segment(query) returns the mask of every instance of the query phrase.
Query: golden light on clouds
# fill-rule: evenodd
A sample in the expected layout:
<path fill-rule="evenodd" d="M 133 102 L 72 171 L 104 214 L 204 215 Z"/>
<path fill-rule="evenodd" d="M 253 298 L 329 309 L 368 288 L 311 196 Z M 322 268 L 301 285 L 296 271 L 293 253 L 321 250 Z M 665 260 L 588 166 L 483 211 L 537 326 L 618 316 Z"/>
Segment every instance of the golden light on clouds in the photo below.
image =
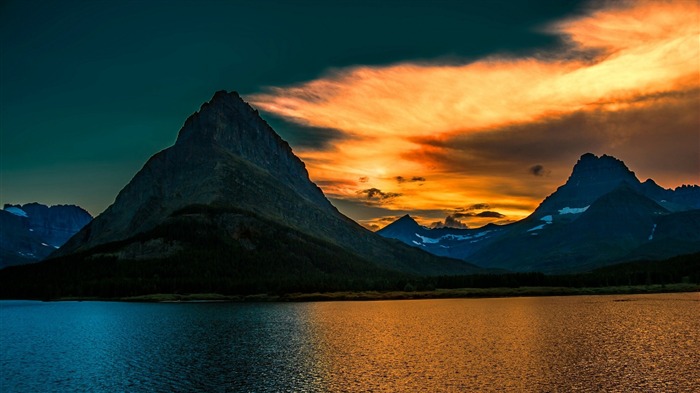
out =
<path fill-rule="evenodd" d="M 523 165 L 525 154 L 504 154 L 495 162 L 484 162 L 483 152 L 451 147 L 450 141 L 487 134 L 495 135 L 522 125 L 541 124 L 569 116 L 643 110 L 661 105 L 672 107 L 689 96 L 696 97 L 700 84 L 700 4 L 693 1 L 659 2 L 616 3 L 613 7 L 594 10 L 587 15 L 555 23 L 547 30 L 561 36 L 567 44 L 561 51 L 530 58 L 494 57 L 459 65 L 402 63 L 381 67 L 357 67 L 335 71 L 319 79 L 288 87 L 274 87 L 263 93 L 246 97 L 257 108 L 305 126 L 338 130 L 345 135 L 322 148 L 294 149 L 307 164 L 311 177 L 332 198 L 363 201 L 391 210 L 449 210 L 487 201 L 512 221 L 526 216 L 568 173 L 549 178 L 537 173 L 528 177 L 527 167 L 514 174 L 512 169 Z M 391 197 L 383 198 L 375 192 L 372 198 L 361 191 L 373 188 Z M 616 130 L 610 130 L 600 140 L 613 142 Z M 553 130 L 541 143 L 551 145 L 557 131 Z M 425 181 L 397 181 L 397 177 L 405 178 L 420 177 Z M 531 154 L 527 159 L 541 161 L 548 159 Z M 700 124 L 692 114 L 687 122 Z M 560 164 L 570 168 L 576 160 Z M 570 152 L 577 156 L 586 152 Z"/>

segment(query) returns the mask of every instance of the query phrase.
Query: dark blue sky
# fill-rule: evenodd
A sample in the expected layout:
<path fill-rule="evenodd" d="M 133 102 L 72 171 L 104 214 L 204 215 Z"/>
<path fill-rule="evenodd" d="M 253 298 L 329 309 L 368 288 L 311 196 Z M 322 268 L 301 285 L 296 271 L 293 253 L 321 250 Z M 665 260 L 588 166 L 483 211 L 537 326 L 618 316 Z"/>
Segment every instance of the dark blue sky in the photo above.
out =
<path fill-rule="evenodd" d="M 581 1 L 547 1 L 293 1 L 3 1 L 0 7 L 0 203 L 77 203 L 96 215 L 110 204 L 118 192 L 153 153 L 172 144 L 183 121 L 217 90 L 236 90 L 245 95 L 263 91 L 266 86 L 282 86 L 310 80 L 339 67 L 354 65 L 382 65 L 405 61 L 455 62 L 496 54 L 532 54 L 557 47 L 560 38 L 540 32 L 545 23 L 584 11 Z M 269 118 L 278 132 L 294 146 L 317 143 L 303 128 Z"/>

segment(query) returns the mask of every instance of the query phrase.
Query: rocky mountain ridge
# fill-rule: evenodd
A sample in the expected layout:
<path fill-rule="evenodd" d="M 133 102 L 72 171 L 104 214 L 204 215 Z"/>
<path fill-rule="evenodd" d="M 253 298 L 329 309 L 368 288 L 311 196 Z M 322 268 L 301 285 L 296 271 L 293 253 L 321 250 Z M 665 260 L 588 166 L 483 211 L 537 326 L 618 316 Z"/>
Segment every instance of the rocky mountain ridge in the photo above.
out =
<path fill-rule="evenodd" d="M 550 273 L 560 273 L 584 271 L 603 265 L 641 258 L 659 259 L 700 251 L 700 186 L 681 186 L 674 190 L 661 188 L 652 180 L 640 182 L 621 160 L 605 155 L 599 157 L 587 152 L 577 161 L 567 182 L 546 198 L 530 216 L 518 222 L 502 226 L 492 225 L 483 228 L 440 230 L 408 226 L 405 217 L 378 231 L 379 235 L 397 239 L 435 254 L 464 259 L 484 267 L 501 268 L 519 271 L 542 271 Z"/>
<path fill-rule="evenodd" d="M 92 220 L 92 216 L 86 211 L 78 206 L 72 205 L 60 205 L 48 206 L 37 203 L 30 203 L 22 205 L 16 205 L 6 204 L 0 212 L 0 268 L 7 266 L 38 262 L 47 257 Z"/>

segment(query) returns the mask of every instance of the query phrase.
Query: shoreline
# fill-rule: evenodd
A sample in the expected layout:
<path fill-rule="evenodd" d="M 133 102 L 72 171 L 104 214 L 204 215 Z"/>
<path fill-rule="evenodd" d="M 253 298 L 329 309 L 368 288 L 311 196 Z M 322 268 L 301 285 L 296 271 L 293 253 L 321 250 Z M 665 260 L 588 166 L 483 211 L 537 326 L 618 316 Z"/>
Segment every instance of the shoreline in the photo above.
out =
<path fill-rule="evenodd" d="M 83 297 L 65 297 L 54 299 L 1 299 L 6 300 L 79 301 L 107 301 L 153 303 L 179 303 L 246 302 L 309 302 L 332 301 L 366 301 L 431 299 L 486 298 L 533 297 L 562 296 L 608 295 L 650 294 L 659 293 L 700 292 L 700 284 L 678 283 L 663 285 L 659 284 L 634 286 L 590 287 L 575 288 L 567 287 L 468 288 L 448 289 L 438 289 L 430 291 L 342 291 L 336 292 L 294 293 L 279 295 L 262 294 L 248 295 L 225 295 L 213 293 L 181 294 L 153 294 L 129 297 L 111 298 Z"/>

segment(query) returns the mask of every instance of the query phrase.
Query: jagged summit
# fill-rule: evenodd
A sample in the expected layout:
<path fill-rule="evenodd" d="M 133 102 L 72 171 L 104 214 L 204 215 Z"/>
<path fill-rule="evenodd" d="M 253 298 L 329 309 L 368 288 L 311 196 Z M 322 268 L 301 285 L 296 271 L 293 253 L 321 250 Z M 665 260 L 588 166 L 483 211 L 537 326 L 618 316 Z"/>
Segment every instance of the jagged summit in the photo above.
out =
<path fill-rule="evenodd" d="M 612 156 L 604 155 L 598 157 L 592 153 L 587 153 L 582 155 L 574 167 L 571 175 L 567 183 L 581 186 L 581 183 L 592 184 L 607 182 L 613 182 L 628 181 L 637 183 L 639 182 L 634 172 L 630 171 L 624 162 Z"/>
<path fill-rule="evenodd" d="M 253 140 L 257 142 L 262 138 L 268 138 L 275 141 L 281 147 L 291 152 L 289 145 L 259 116 L 258 112 L 242 99 L 236 91 L 228 92 L 222 90 L 215 93 L 209 101 L 202 104 L 199 110 L 188 117 L 178 134 L 175 145 L 199 143 L 216 145 L 230 149 L 240 154 L 250 153 L 250 149 L 244 149 L 244 144 Z M 265 151 L 258 149 L 255 153 L 262 153 Z M 270 146 L 262 146 L 263 149 Z"/>
<path fill-rule="evenodd" d="M 294 155 L 289 144 L 285 141 L 260 117 L 258 112 L 243 100 L 236 91 L 228 92 L 222 90 L 215 93 L 209 102 L 203 104 L 200 109 L 188 118 L 179 132 L 174 148 L 183 149 L 196 147 L 208 149 L 222 149 L 243 159 L 257 166 L 283 182 L 291 186 L 315 203 L 324 203 L 325 199 L 320 189 L 311 183 L 304 163 Z"/>
<path fill-rule="evenodd" d="M 636 188 L 640 187 L 640 183 L 635 174 L 620 160 L 612 156 L 604 155 L 599 157 L 592 153 L 587 153 L 582 155 L 575 165 L 567 182 L 544 200 L 537 209 L 535 213 L 538 217 L 543 214 L 550 214 L 567 207 L 572 208 L 583 208 L 590 205 L 593 201 L 624 183 Z"/>

